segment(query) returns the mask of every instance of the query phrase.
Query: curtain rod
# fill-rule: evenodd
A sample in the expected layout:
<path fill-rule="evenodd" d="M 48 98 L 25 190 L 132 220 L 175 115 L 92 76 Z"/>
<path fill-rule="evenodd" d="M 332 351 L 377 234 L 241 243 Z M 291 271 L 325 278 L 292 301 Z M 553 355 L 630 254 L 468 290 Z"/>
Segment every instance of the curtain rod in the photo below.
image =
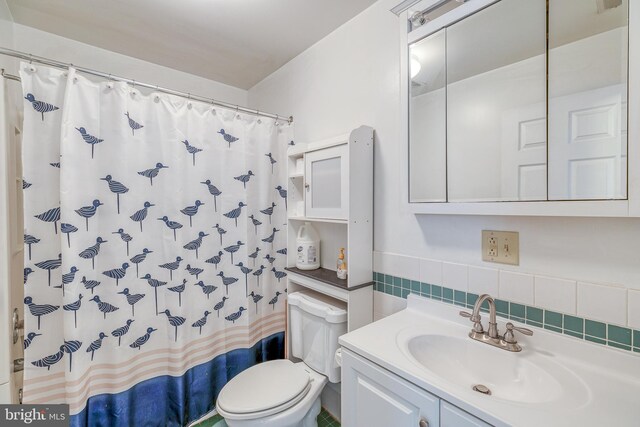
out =
<path fill-rule="evenodd" d="M 285 121 L 290 124 L 293 122 L 293 116 L 288 117 L 248 108 L 188 93 L 162 87 L 138 81 L 83 67 L 77 66 L 73 64 L 50 59 L 2 47 L 0 47 L 0 54 L 17 58 L 27 61 L 55 67 L 65 69 L 72 67 L 78 71 L 87 74 L 127 83 L 133 86 L 138 86 L 154 90 L 155 91 L 214 105 L 236 111 L 254 115 L 261 117 L 265 117 Z M 2 77 L 12 80 L 20 81 L 20 77 L 7 74 L 2 69 Z"/>

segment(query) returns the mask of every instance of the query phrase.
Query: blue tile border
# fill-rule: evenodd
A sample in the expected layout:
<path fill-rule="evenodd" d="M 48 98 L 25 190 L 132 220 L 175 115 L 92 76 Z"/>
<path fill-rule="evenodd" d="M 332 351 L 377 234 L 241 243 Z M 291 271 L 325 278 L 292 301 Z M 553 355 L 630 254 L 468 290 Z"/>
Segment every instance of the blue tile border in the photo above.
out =
<path fill-rule="evenodd" d="M 552 311 L 537 307 L 496 299 L 496 307 L 498 316 L 550 331 L 567 335 L 595 343 L 624 350 L 640 353 L 640 330 L 633 329 Z M 452 289 L 438 285 L 430 284 L 373 272 L 374 290 L 380 292 L 406 299 L 409 292 L 414 294 L 461 307 L 472 309 L 478 297 L 477 294 Z M 482 310 L 486 311 L 488 306 L 483 305 Z"/>

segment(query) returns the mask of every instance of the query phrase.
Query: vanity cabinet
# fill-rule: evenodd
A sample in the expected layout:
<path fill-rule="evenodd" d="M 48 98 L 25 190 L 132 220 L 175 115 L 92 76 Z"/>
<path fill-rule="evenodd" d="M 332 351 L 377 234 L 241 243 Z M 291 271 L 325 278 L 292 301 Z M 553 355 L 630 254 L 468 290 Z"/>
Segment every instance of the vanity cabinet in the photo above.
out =
<path fill-rule="evenodd" d="M 391 373 L 383 368 L 344 348 L 342 348 L 342 427 L 489 427 L 490 425 L 440 398 Z"/>

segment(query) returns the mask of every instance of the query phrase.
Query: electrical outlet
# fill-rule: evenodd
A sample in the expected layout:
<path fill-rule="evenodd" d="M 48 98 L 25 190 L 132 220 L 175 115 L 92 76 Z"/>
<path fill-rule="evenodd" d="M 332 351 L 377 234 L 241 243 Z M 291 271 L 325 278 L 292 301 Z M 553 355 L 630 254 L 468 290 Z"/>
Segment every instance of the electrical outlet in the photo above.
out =
<path fill-rule="evenodd" d="M 482 261 L 515 265 L 519 265 L 519 232 L 500 231 L 482 230 Z"/>

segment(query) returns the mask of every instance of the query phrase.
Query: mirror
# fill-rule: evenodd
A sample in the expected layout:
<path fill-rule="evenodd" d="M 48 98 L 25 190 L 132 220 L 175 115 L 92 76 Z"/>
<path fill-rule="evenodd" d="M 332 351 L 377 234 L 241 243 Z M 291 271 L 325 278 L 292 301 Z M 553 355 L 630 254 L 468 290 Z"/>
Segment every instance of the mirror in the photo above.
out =
<path fill-rule="evenodd" d="M 549 200 L 622 199 L 627 198 L 627 116 L 628 0 L 593 1 L 577 0 L 549 0 Z"/>
<path fill-rule="evenodd" d="M 428 21 L 419 30 L 428 36 L 409 44 L 409 202 L 464 202 L 623 199 L 627 197 L 627 148 L 628 0 L 500 0 L 461 19 L 457 18 L 429 34 Z"/>

